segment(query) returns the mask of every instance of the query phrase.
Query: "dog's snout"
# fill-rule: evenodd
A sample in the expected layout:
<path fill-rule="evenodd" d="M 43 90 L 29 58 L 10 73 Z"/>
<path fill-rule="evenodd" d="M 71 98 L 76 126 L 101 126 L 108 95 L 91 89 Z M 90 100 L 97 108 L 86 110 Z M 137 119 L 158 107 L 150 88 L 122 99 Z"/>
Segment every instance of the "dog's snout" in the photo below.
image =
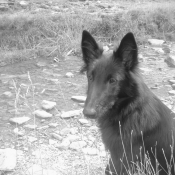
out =
<path fill-rule="evenodd" d="M 95 118 L 96 114 L 96 112 L 95 108 L 84 108 L 83 113 L 85 116 L 91 118 Z"/>

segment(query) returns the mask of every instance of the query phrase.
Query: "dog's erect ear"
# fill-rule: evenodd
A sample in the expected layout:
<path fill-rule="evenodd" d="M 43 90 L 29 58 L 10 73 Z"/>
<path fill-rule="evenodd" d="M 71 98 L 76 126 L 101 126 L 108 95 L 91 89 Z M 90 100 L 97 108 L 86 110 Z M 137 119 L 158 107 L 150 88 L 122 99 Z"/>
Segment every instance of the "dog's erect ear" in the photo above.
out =
<path fill-rule="evenodd" d="M 116 52 L 114 52 L 114 58 L 117 60 L 115 61 L 123 62 L 121 63 L 125 66 L 126 70 L 131 71 L 133 71 L 136 67 L 138 63 L 137 53 L 138 53 L 137 45 L 133 34 L 131 33 L 129 33 L 125 35 L 121 41 L 121 42 Z"/>
<path fill-rule="evenodd" d="M 82 34 L 82 39 L 81 46 L 83 57 L 83 59 L 86 65 L 87 68 L 88 66 L 88 64 L 95 59 L 96 59 L 101 55 L 103 51 L 99 46 L 95 40 L 91 35 L 90 33 L 85 30 L 84 30 Z"/>

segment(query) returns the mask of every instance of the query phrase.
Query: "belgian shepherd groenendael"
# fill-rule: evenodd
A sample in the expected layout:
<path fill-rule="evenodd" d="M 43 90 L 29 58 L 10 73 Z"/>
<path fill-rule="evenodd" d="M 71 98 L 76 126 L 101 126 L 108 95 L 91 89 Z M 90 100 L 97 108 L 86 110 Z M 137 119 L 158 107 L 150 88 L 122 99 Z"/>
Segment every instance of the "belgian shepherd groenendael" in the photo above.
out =
<path fill-rule="evenodd" d="M 173 118 L 175 116 L 168 107 L 163 104 L 149 89 L 145 84 L 139 74 L 138 67 L 138 60 L 137 56 L 138 50 L 135 39 L 132 33 L 126 34 L 122 40 L 118 48 L 111 53 L 104 53 L 102 49 L 88 31 L 83 31 L 81 44 L 84 63 L 83 71 L 87 73 L 88 84 L 87 97 L 83 113 L 86 116 L 90 118 L 96 118 L 100 127 L 103 141 L 106 147 L 110 151 L 111 157 L 105 172 L 106 175 L 113 174 L 120 174 L 139 173 L 152 174 L 156 173 L 162 175 L 170 173 L 174 175 L 174 146 L 175 126 Z"/>

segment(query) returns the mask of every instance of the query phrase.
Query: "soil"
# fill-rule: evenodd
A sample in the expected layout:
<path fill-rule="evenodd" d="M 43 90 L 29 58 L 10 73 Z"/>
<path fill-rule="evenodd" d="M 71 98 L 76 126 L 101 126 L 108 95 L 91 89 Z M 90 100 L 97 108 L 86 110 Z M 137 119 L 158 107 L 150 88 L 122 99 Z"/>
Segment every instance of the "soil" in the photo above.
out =
<path fill-rule="evenodd" d="M 80 95 L 85 95 L 87 82 L 85 74 L 80 74 L 79 71 L 82 65 L 82 57 L 70 55 L 56 62 L 51 58 L 44 59 L 38 58 L 31 60 L 27 60 L 13 64 L 0 67 L 0 108 L 1 112 L 0 117 L 0 148 L 14 148 L 23 152 L 17 158 L 17 165 L 15 169 L 11 174 L 16 175 L 23 175 L 28 173 L 27 169 L 34 164 L 42 164 L 43 169 L 48 168 L 56 171 L 56 173 L 61 175 L 68 174 L 76 175 L 89 174 L 103 174 L 105 166 L 108 156 L 88 155 L 82 153 L 82 150 L 60 149 L 56 146 L 51 144 L 51 140 L 55 140 L 52 136 L 52 132 L 59 132 L 65 128 L 78 128 L 78 135 L 81 136 L 81 139 L 87 142 L 89 147 L 91 147 L 99 149 L 102 145 L 99 130 L 92 130 L 92 126 L 96 126 L 95 120 L 89 120 L 89 126 L 83 125 L 79 122 L 79 118 L 86 118 L 82 115 L 67 119 L 62 119 L 58 114 L 63 111 L 69 111 L 83 108 L 78 103 L 71 100 L 71 96 Z M 156 48 L 147 44 L 145 45 L 139 46 L 139 53 L 140 71 L 143 76 L 144 80 L 150 89 L 167 105 L 172 109 L 174 109 L 175 96 L 170 96 L 168 92 L 173 89 L 168 80 L 175 80 L 175 68 L 169 67 L 164 61 L 168 55 L 167 53 L 158 51 L 164 46 L 161 46 Z M 40 109 L 42 100 L 46 100 L 55 101 L 57 104 L 54 110 L 48 111 L 53 114 L 53 118 L 48 120 L 46 119 L 42 120 L 34 117 L 33 113 L 36 109 Z M 32 130 L 24 127 L 24 125 L 15 125 L 10 123 L 8 119 L 15 117 L 27 116 L 31 118 L 31 120 L 24 124 L 36 124 L 38 128 L 47 126 L 51 123 L 55 123 L 59 124 L 55 128 L 47 127 L 43 129 L 39 129 Z M 171 42 L 166 42 L 166 45 L 174 54 L 175 50 L 175 43 Z M 20 137 L 15 135 L 14 130 L 16 127 L 25 134 Z M 28 135 L 37 138 L 37 141 L 31 143 L 28 139 Z M 89 136 L 91 136 L 96 139 L 91 146 Z M 67 77 L 66 72 L 71 72 L 73 77 Z M 39 151 L 42 156 L 38 158 L 35 153 Z M 61 141 L 56 142 L 61 143 Z"/>

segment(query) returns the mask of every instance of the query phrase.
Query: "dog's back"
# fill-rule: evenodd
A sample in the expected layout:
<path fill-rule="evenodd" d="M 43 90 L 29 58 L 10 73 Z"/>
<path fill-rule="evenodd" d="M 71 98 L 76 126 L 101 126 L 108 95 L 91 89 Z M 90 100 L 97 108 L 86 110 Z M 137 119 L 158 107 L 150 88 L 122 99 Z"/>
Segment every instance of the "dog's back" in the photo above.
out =
<path fill-rule="evenodd" d="M 170 109 L 163 104 L 148 88 L 143 81 L 138 72 L 137 46 L 133 34 L 129 33 L 123 38 L 118 48 L 112 53 L 105 54 L 95 40 L 87 31 L 83 31 L 82 44 L 83 59 L 85 64 L 82 70 L 87 72 L 88 84 L 87 98 L 84 109 L 84 114 L 88 117 L 93 118 L 97 118 L 102 134 L 102 138 L 106 148 L 110 151 L 111 157 L 109 164 L 106 169 L 106 174 L 110 174 L 109 171 L 113 171 L 113 174 L 127 173 L 127 171 L 135 171 L 135 168 L 142 167 L 142 171 L 158 171 L 162 175 L 166 174 L 171 171 L 172 174 L 175 174 L 173 169 L 174 161 L 173 157 L 174 156 L 174 137 L 175 133 L 174 126 L 173 114 Z M 169 164 L 170 169 L 167 168 L 167 164 Z M 151 165 L 148 160 L 149 158 L 151 162 Z M 141 162 L 138 164 L 135 162 Z"/>

